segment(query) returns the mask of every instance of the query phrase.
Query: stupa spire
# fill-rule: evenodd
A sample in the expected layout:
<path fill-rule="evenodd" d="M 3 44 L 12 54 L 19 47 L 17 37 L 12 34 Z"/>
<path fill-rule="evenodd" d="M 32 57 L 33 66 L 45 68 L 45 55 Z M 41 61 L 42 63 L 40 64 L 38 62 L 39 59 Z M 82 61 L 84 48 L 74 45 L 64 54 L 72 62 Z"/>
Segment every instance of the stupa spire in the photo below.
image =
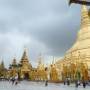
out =
<path fill-rule="evenodd" d="M 16 65 L 17 64 L 15 56 L 12 63 L 12 65 Z"/>
<path fill-rule="evenodd" d="M 81 28 L 84 28 L 90 26 L 90 18 L 88 14 L 88 10 L 86 6 L 87 5 L 82 5 L 81 8 Z M 85 1 L 87 0 L 82 0 Z"/>
<path fill-rule="evenodd" d="M 43 70 L 44 68 L 44 66 L 41 53 L 40 54 L 38 60 L 38 69 Z"/>
<path fill-rule="evenodd" d="M 90 38 L 90 17 L 88 13 L 89 12 L 86 5 L 82 5 L 81 8 L 81 25 L 80 30 L 78 34 L 78 40 L 77 38 L 78 41 L 85 40 L 89 38 Z"/>
<path fill-rule="evenodd" d="M 28 58 L 26 49 L 25 47 L 22 57 L 22 62 L 23 60 L 28 61 Z"/>

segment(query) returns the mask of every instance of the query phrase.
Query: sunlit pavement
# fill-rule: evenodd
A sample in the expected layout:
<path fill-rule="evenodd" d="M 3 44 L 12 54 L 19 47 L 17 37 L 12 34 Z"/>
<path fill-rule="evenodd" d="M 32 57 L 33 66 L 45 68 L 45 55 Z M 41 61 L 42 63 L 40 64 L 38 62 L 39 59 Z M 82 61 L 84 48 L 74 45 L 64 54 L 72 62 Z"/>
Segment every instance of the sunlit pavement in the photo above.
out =
<path fill-rule="evenodd" d="M 90 90 L 90 86 L 88 86 L 85 88 L 84 88 L 81 86 L 80 86 L 77 88 L 75 88 L 75 85 L 71 85 L 69 86 L 65 85 L 65 87 L 63 84 L 59 84 L 49 83 L 48 86 L 45 86 L 45 85 L 44 81 L 43 83 L 39 82 L 35 82 L 23 81 L 21 82 L 17 85 L 12 85 L 12 83 L 7 81 L 0 81 L 0 90 Z"/>

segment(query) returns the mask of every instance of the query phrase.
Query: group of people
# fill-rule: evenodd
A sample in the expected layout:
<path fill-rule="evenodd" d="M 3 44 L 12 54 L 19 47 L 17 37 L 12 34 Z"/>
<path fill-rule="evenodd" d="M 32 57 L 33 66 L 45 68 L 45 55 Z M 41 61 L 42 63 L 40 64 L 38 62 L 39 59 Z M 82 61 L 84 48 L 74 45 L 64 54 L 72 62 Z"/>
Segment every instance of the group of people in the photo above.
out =
<path fill-rule="evenodd" d="M 64 81 L 64 85 L 67 85 L 65 84 L 70 85 L 70 79 L 68 78 Z"/>
<path fill-rule="evenodd" d="M 9 78 L 11 79 L 8 81 L 12 82 L 12 86 L 13 84 L 17 85 L 18 83 L 18 75 L 14 76 Z"/>
<path fill-rule="evenodd" d="M 78 88 L 79 85 L 81 85 L 81 82 L 78 80 L 75 81 L 75 86 Z M 83 79 L 82 83 L 84 88 L 86 87 L 86 83 Z"/>
<path fill-rule="evenodd" d="M 77 89 L 79 85 L 80 86 L 82 84 L 84 88 L 85 88 L 87 84 L 84 80 L 81 82 L 78 80 L 75 81 L 75 86 Z M 68 85 L 69 86 L 70 85 L 70 81 L 71 80 L 67 79 L 64 81 L 64 85 Z"/>

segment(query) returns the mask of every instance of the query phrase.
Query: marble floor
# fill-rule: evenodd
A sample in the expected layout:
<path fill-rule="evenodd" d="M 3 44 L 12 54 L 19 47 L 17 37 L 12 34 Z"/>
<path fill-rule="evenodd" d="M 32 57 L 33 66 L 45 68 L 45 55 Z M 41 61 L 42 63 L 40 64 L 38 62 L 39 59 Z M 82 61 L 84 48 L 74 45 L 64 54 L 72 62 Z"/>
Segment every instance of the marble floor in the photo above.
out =
<path fill-rule="evenodd" d="M 7 81 L 0 81 L 0 90 L 90 90 L 90 86 L 88 86 L 85 88 L 84 88 L 81 86 L 80 86 L 77 88 L 76 89 L 74 84 L 73 86 L 73 84 L 69 86 L 65 85 L 65 86 L 62 84 L 60 84 L 48 83 L 48 87 L 47 85 L 46 87 L 44 82 L 37 82 L 23 81 L 21 82 L 17 85 L 12 85 L 12 83 Z"/>

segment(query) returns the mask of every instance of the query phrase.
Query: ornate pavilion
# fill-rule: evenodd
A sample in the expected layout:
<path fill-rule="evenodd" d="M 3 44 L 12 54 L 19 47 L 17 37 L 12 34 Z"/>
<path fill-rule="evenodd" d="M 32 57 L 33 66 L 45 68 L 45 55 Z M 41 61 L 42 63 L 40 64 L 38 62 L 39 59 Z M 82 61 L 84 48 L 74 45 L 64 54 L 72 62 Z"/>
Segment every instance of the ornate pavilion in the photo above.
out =
<path fill-rule="evenodd" d="M 50 66 L 44 67 L 46 66 L 42 63 L 42 59 L 41 54 L 39 57 L 38 64 L 37 68 L 33 68 L 30 62 L 29 61 L 26 50 L 25 49 L 21 59 L 19 63 L 18 64 L 15 58 L 13 59 L 12 64 L 11 63 L 8 71 L 8 75 L 7 73 L 8 77 L 12 77 L 18 74 L 19 78 L 22 79 L 26 79 L 36 81 L 42 81 L 47 80 L 47 79 L 51 81 L 55 81 L 59 80 L 58 77 L 58 73 L 54 64 L 53 64 Z"/>
<path fill-rule="evenodd" d="M 24 79 L 37 80 L 43 80 L 47 79 L 46 72 L 44 65 L 45 64 L 39 63 L 37 68 L 33 68 L 30 62 L 29 61 L 26 50 L 25 49 L 21 59 L 19 63 L 18 64 L 15 58 L 14 58 L 12 62 L 12 64 L 10 64 L 10 65 L 8 73 L 9 73 L 9 77 L 15 76 L 18 72 L 18 74 L 20 79 Z"/>

